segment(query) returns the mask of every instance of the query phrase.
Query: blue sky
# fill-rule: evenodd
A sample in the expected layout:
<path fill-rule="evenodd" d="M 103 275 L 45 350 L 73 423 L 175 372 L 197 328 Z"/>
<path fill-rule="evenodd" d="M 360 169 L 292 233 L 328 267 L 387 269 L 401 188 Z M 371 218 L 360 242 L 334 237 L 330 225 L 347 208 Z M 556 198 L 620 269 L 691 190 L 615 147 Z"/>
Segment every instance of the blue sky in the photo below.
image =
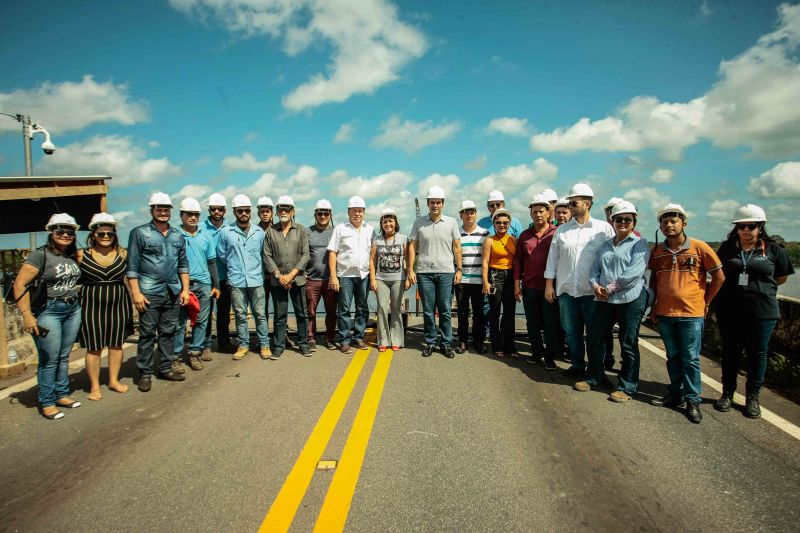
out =
<path fill-rule="evenodd" d="M 717 241 L 726 233 L 735 206 L 750 202 L 766 207 L 771 232 L 800 240 L 793 204 L 800 196 L 800 5 L 765 1 L 561 2 L 455 2 L 184 0 L 113 3 L 77 2 L 3 3 L 0 13 L 5 23 L 0 49 L 0 112 L 28 114 L 51 132 L 59 151 L 44 157 L 34 139 L 34 175 L 111 174 L 109 210 L 120 218 L 124 232 L 147 220 L 146 199 L 155 190 L 205 200 L 211 192 L 256 196 L 291 194 L 297 202 L 301 222 L 310 222 L 311 207 L 317 198 L 331 199 L 341 221 L 349 194 L 365 195 L 372 219 L 385 204 L 398 208 L 403 227 L 410 228 L 415 203 L 430 184 L 441 184 L 448 193 L 447 211 L 454 216 L 460 199 L 469 198 L 483 205 L 489 189 L 502 189 L 514 213 L 526 221 L 529 196 L 548 186 L 563 194 L 576 181 L 590 182 L 601 204 L 612 195 L 632 200 L 642 212 L 639 228 L 652 239 L 654 209 L 668 201 L 681 202 L 691 213 L 690 234 Z M 0 115 L 0 175 L 23 174 L 18 123 Z M 25 246 L 28 237 L 2 238 L 3 246 Z"/>

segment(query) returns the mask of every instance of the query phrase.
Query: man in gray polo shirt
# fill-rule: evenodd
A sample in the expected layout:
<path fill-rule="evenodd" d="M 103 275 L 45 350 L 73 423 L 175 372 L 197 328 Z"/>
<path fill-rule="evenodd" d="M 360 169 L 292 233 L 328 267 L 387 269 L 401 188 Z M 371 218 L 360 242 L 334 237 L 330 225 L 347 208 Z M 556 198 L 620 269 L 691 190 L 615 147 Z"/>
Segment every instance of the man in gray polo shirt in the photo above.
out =
<path fill-rule="evenodd" d="M 455 219 L 442 214 L 446 195 L 441 187 L 433 186 L 428 190 L 427 199 L 429 214 L 416 219 L 409 236 L 409 282 L 418 285 L 423 306 L 424 332 L 425 343 L 422 350 L 422 357 L 431 356 L 437 337 L 437 330 L 435 322 L 435 311 L 439 312 L 439 328 L 442 334 L 442 351 L 446 357 L 453 358 L 451 313 L 453 285 L 461 282 L 462 263 L 459 226 Z"/>

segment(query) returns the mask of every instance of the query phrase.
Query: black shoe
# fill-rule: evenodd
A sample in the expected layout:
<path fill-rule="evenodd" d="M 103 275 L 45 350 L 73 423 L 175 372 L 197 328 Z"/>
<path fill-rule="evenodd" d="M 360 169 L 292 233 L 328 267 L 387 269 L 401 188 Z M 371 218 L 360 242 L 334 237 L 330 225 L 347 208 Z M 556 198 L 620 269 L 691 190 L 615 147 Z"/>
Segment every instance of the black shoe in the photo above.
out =
<path fill-rule="evenodd" d="M 458 348 L 456 348 L 455 352 L 459 354 L 463 354 L 467 351 L 467 347 L 465 342 L 461 342 L 458 344 Z"/>
<path fill-rule="evenodd" d="M 269 358 L 271 360 L 279 360 L 281 357 L 283 352 L 282 350 L 280 351 L 274 351 Z"/>
<path fill-rule="evenodd" d="M 604 367 L 606 371 L 610 371 L 613 370 L 614 366 L 614 360 L 612 359 L 613 360 L 608 360 L 604 362 Z"/>
<path fill-rule="evenodd" d="M 542 357 L 537 355 L 531 355 L 525 359 L 526 362 L 532 364 L 536 364 L 541 362 L 542 361 Z"/>
<path fill-rule="evenodd" d="M 455 353 L 452 347 L 448 345 L 445 345 L 443 350 L 444 354 L 444 356 L 451 359 L 455 357 Z"/>
<path fill-rule="evenodd" d="M 486 350 L 485 349 L 485 345 L 483 341 L 479 342 L 477 342 L 473 344 L 474 351 L 478 354 L 482 354 L 481 355 L 485 354 Z"/>
<path fill-rule="evenodd" d="M 422 351 L 421 353 L 423 357 L 430 357 L 432 354 L 433 350 L 433 346 L 431 345 L 427 345 L 423 346 Z"/>
<path fill-rule="evenodd" d="M 312 357 L 313 354 L 310 348 L 301 348 L 301 354 L 302 356 L 307 358 Z"/>
<path fill-rule="evenodd" d="M 582 380 L 585 376 L 585 371 L 574 368 L 569 368 L 569 369 L 561 373 L 560 376 L 563 379 L 578 380 Z"/>
<path fill-rule="evenodd" d="M 308 344 L 308 349 L 312 352 L 316 351 L 316 342 L 314 341 L 310 341 Z"/>
<path fill-rule="evenodd" d="M 727 412 L 731 410 L 732 404 L 732 395 L 724 393 L 715 403 L 715 409 L 721 412 Z"/>
<path fill-rule="evenodd" d="M 661 398 L 652 399 L 650 402 L 653 406 L 662 407 L 682 409 L 686 407 L 686 403 L 684 399 L 678 396 L 668 394 Z"/>
<path fill-rule="evenodd" d="M 349 344 L 342 344 L 340 348 L 340 351 L 344 354 L 350 354 L 352 350 Z"/>
<path fill-rule="evenodd" d="M 186 380 L 184 373 L 183 375 L 171 370 L 167 372 L 159 372 L 159 378 L 164 380 L 177 382 L 181 382 Z"/>
<path fill-rule="evenodd" d="M 545 370 L 550 371 L 554 371 L 558 368 L 555 362 L 555 361 L 550 360 L 550 361 L 545 360 L 544 364 Z"/>
<path fill-rule="evenodd" d="M 336 342 L 326 340 L 325 343 L 325 347 L 329 350 L 337 350 L 338 348 L 335 343 Z"/>
<path fill-rule="evenodd" d="M 746 396 L 745 416 L 755 419 L 760 418 L 761 412 L 758 395 L 751 394 Z"/>
<path fill-rule="evenodd" d="M 692 422 L 696 424 L 700 423 L 702 420 L 702 413 L 700 409 L 700 404 L 692 402 L 687 402 L 686 415 L 688 419 Z"/>
<path fill-rule="evenodd" d="M 368 348 L 368 344 L 361 339 L 355 339 L 353 343 L 358 349 L 363 349 Z"/>
<path fill-rule="evenodd" d="M 138 385 L 138 389 L 142 392 L 150 392 L 152 384 L 150 375 L 142 375 L 139 379 Z"/>

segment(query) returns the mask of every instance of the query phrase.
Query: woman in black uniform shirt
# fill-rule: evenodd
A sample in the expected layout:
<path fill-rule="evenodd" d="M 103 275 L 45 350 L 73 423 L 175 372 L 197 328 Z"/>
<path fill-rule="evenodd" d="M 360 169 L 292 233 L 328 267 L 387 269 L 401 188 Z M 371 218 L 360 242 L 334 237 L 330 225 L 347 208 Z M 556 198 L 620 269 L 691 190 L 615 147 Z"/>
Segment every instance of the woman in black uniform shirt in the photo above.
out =
<path fill-rule="evenodd" d="M 761 413 L 758 398 L 767 366 L 767 354 L 769 339 L 780 315 L 777 299 L 777 286 L 783 283 L 794 270 L 784 249 L 768 236 L 765 228 L 766 218 L 765 212 L 758 206 L 747 204 L 737 209 L 732 222 L 735 226 L 717 252 L 723 266 L 725 281 L 717 297 L 716 316 L 722 339 L 723 351 L 722 368 L 723 394 L 714 406 L 723 413 L 730 410 L 736 386 L 742 351 L 746 351 L 748 358 L 745 415 L 751 418 L 759 418 Z"/>

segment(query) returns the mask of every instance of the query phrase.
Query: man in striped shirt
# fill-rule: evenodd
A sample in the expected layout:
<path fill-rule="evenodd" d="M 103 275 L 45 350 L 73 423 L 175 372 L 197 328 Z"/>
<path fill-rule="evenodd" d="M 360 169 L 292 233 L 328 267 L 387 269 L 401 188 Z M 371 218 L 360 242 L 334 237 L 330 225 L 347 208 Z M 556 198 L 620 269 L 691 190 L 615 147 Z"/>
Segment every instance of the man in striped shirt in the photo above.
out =
<path fill-rule="evenodd" d="M 470 302 L 474 314 L 473 319 L 473 347 L 477 353 L 484 354 L 485 318 L 483 306 L 482 281 L 482 248 L 483 242 L 489 234 L 488 230 L 476 225 L 477 209 L 475 203 L 470 200 L 464 200 L 461 204 L 459 213 L 463 224 L 460 230 L 460 235 L 462 262 L 462 278 L 460 284 L 455 285 L 458 313 L 458 334 L 459 342 L 455 352 L 461 354 L 466 352 L 469 333 Z"/>

